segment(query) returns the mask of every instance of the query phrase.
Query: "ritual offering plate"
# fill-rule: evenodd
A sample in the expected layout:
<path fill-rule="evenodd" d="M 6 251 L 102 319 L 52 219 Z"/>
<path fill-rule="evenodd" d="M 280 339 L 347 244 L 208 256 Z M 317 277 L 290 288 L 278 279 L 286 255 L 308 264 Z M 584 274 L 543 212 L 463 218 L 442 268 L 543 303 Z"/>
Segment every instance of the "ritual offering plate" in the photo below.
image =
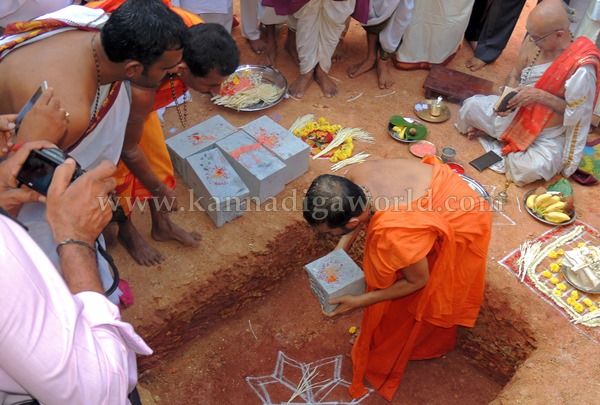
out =
<path fill-rule="evenodd" d="M 215 104 L 224 106 L 239 111 L 256 111 L 265 109 L 273 106 L 279 103 L 284 97 L 288 88 L 288 83 L 284 76 L 277 70 L 271 67 L 256 65 L 241 65 L 221 86 L 219 94 L 212 97 L 211 99 Z"/>
<path fill-rule="evenodd" d="M 388 134 L 397 141 L 408 143 L 412 143 L 425 138 L 427 134 L 427 128 L 420 122 L 411 118 L 395 115 L 390 118 L 388 125 Z"/>
<path fill-rule="evenodd" d="M 427 122 L 440 123 L 448 120 L 451 115 L 450 110 L 444 102 L 441 106 L 439 115 L 435 116 L 431 114 L 431 110 L 432 104 L 437 100 L 424 100 L 414 105 L 414 110 L 417 116 Z"/>
<path fill-rule="evenodd" d="M 485 188 L 478 182 L 474 179 L 470 177 L 463 174 L 459 173 L 459 175 L 469 186 L 469 187 L 491 204 L 491 197 Z"/>
<path fill-rule="evenodd" d="M 554 211 L 550 205 L 543 207 L 541 205 L 544 203 L 540 203 L 540 206 L 541 207 L 532 207 L 530 202 L 528 205 L 528 200 L 530 196 L 534 195 L 536 191 L 535 189 L 529 191 L 525 194 L 523 202 L 524 202 L 525 208 L 528 213 L 537 220 L 543 223 L 554 226 L 561 226 L 568 225 L 574 222 L 576 218 L 576 213 L 574 209 L 572 214 L 568 220 L 561 222 L 554 222 L 545 217 L 540 213 L 544 212 L 542 210 L 550 208 L 550 210 Z M 560 196 L 560 193 L 546 193 L 548 194 L 552 194 Z M 551 213 L 546 213 L 547 216 Z"/>
<path fill-rule="evenodd" d="M 564 276 L 567 282 L 577 289 L 588 293 L 595 294 L 600 294 L 600 286 L 592 287 L 584 285 L 582 281 L 579 279 L 577 274 L 568 266 L 563 265 L 562 269 L 562 273 Z M 578 270 L 581 271 L 583 270 Z"/>
<path fill-rule="evenodd" d="M 431 155 L 436 155 L 436 148 L 434 144 L 428 141 L 421 140 L 415 142 L 410 145 L 409 150 L 413 155 L 419 158 L 423 158 L 424 156 Z"/>
<path fill-rule="evenodd" d="M 451 169 L 457 173 L 462 174 L 466 173 L 462 165 L 459 164 L 454 162 L 449 162 L 447 163 L 446 163 Z"/>

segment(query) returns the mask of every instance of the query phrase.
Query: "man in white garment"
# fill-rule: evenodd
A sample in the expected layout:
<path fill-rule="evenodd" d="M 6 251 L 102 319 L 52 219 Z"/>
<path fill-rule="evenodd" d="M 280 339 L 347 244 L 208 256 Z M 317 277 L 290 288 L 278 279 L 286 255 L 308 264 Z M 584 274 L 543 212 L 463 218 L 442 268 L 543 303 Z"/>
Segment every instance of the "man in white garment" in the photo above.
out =
<path fill-rule="evenodd" d="M 173 6 L 179 7 L 196 14 L 205 22 L 216 23 L 225 27 L 229 33 L 231 33 L 233 22 L 233 0 L 174 0 L 171 2 Z M 243 3 L 246 0 L 242 0 Z"/>
<path fill-rule="evenodd" d="M 345 22 L 354 11 L 356 0 L 335 1 L 331 0 L 311 0 L 290 17 L 290 24 L 295 27 L 296 35 L 296 45 L 300 68 L 300 75 L 290 86 L 288 92 L 292 97 L 302 98 L 310 85 L 314 80 L 318 83 L 325 97 L 335 97 L 339 92 L 339 88 L 328 75 L 331 65 L 331 60 L 345 26 Z"/>
<path fill-rule="evenodd" d="M 472 139 L 477 138 L 486 151 L 493 150 L 503 156 L 503 160 L 491 168 L 504 174 L 519 186 L 541 179 L 548 180 L 559 173 L 568 178 L 578 168 L 590 126 L 593 107 L 597 96 L 597 86 L 598 50 L 590 40 L 582 36 L 573 42 L 569 29 L 569 18 L 561 2 L 557 0 L 545 0 L 534 8 L 527 18 L 528 38 L 523 44 L 515 65 L 506 81 L 506 85 L 517 89 L 517 93 L 508 103 L 506 112 L 495 113 L 493 107 L 499 96 L 475 96 L 465 100 L 460 110 L 457 125 L 458 130 Z"/>
<path fill-rule="evenodd" d="M 288 20 L 288 15 L 281 16 L 276 14 L 273 8 L 261 5 L 261 0 L 240 0 L 240 7 L 242 34 L 249 42 L 253 51 L 259 56 L 258 64 L 267 66 L 274 65 L 277 54 L 277 46 L 276 25 L 285 24 Z M 261 36 L 261 25 L 265 33 Z"/>
<path fill-rule="evenodd" d="M 351 66 L 348 70 L 348 75 L 353 78 L 361 75 L 372 69 L 377 67 L 378 83 L 380 89 L 390 88 L 394 83 L 392 72 L 394 68 L 391 56 L 399 46 L 403 34 L 411 19 L 414 6 L 414 0 L 371 0 L 369 6 L 369 16 L 368 23 L 363 26 L 367 34 L 367 56 L 361 63 Z"/>
<path fill-rule="evenodd" d="M 49 15 L 40 17 L 40 21 L 46 17 L 66 23 L 64 27 L 16 44 L 15 38 L 27 36 L 27 32 L 4 37 L 0 43 L 0 50 L 7 47 L 0 55 L 0 95 L 0 114 L 18 112 L 44 79 L 53 88 L 68 116 L 69 123 L 65 134 L 44 137 L 75 158 L 85 170 L 94 167 L 104 159 L 116 164 L 120 156 L 130 110 L 129 81 L 141 87 L 154 88 L 169 73 L 175 73 L 182 57 L 182 48 L 188 29 L 180 18 L 159 0 L 129 0 L 111 14 L 107 21 L 103 11 L 80 6 L 71 6 Z M 55 241 L 45 218 L 45 206 L 30 202 L 22 208 L 18 218 L 29 227 L 32 236 L 59 269 L 59 263 L 55 248 L 60 241 Z M 106 287 L 112 284 L 106 260 L 99 258 L 99 267 Z M 32 140 L 31 135 L 18 132 L 17 142 Z M 76 29 L 82 27 L 95 28 L 104 23 L 102 31 Z M 118 292 L 110 300 L 117 302 Z M 156 30 L 157 25 L 165 26 L 163 30 Z"/>

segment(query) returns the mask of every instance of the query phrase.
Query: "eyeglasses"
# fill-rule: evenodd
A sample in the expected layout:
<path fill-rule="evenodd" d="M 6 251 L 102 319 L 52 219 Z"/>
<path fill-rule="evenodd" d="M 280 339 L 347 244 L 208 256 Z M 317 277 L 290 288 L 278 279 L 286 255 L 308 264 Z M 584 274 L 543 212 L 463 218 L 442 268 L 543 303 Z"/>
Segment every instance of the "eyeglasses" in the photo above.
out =
<path fill-rule="evenodd" d="M 553 34 L 561 30 L 562 29 L 558 29 L 553 31 L 552 32 L 541 37 L 538 37 L 527 32 L 528 35 L 530 40 L 535 44 Z"/>

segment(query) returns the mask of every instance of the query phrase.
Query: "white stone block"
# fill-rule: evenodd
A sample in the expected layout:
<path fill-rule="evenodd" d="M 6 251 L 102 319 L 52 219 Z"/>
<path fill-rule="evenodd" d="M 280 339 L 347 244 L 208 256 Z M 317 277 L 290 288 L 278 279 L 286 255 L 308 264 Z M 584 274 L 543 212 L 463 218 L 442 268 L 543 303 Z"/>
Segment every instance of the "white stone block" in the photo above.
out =
<path fill-rule="evenodd" d="M 186 159 L 186 171 L 189 175 L 188 184 L 193 190 L 198 202 L 217 226 L 220 227 L 226 223 L 244 214 L 246 207 L 246 199 L 249 195 L 249 190 L 230 164 L 217 147 L 191 156 Z"/>
<path fill-rule="evenodd" d="M 237 128 L 232 125 L 219 115 L 215 116 L 192 127 L 166 140 L 166 144 L 173 164 L 175 169 L 182 177 L 186 183 L 189 183 L 188 175 L 185 171 L 186 166 L 185 159 L 197 153 L 213 148 L 215 143 L 238 130 Z"/>
<path fill-rule="evenodd" d="M 270 118 L 265 115 L 243 126 L 242 129 L 276 155 L 286 166 L 285 184 L 286 184 L 297 178 L 308 171 L 310 155 L 310 149 L 308 145 L 289 131 Z"/>
<path fill-rule="evenodd" d="M 260 205 L 268 198 L 276 195 L 283 191 L 285 186 L 285 166 L 283 162 L 244 131 L 241 130 L 217 142 L 216 146 L 223 151 L 225 156 L 246 185 L 250 191 L 250 196 L 258 198 Z"/>
<path fill-rule="evenodd" d="M 334 310 L 338 305 L 329 305 L 329 300 L 345 295 L 357 295 L 365 293 L 365 283 L 364 274 L 362 270 L 343 249 L 332 251 L 332 252 L 323 257 L 308 264 L 304 267 L 309 276 L 310 286 L 325 311 L 330 312 Z"/>

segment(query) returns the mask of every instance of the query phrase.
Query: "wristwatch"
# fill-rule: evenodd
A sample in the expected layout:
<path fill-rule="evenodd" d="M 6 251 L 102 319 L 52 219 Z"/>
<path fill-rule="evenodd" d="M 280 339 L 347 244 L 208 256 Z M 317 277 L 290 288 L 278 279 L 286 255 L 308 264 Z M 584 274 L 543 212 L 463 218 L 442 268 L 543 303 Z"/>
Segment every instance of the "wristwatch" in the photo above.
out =
<path fill-rule="evenodd" d="M 383 50 L 381 50 L 380 55 L 380 59 L 383 60 L 388 60 L 391 56 L 392 54 Z"/>

